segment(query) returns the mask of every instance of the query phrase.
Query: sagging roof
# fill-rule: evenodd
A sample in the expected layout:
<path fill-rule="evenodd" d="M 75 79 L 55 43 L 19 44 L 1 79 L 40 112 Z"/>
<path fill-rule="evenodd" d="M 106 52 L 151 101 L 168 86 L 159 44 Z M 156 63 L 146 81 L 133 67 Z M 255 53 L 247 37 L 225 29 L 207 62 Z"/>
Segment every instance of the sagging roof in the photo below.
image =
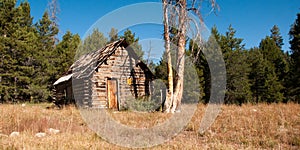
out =
<path fill-rule="evenodd" d="M 114 42 L 106 45 L 106 46 L 96 51 L 86 54 L 82 56 L 71 66 L 69 70 L 74 73 L 73 77 L 78 78 L 83 78 L 88 77 L 92 74 L 94 70 L 105 62 L 110 56 L 114 54 L 118 47 L 123 46 L 123 47 L 127 47 L 127 44 L 124 39 L 120 39 L 120 40 Z"/>
<path fill-rule="evenodd" d="M 134 51 L 129 47 L 127 47 L 128 45 L 124 39 L 119 40 L 111 43 L 100 49 L 86 54 L 82 56 L 76 61 L 72 64 L 68 71 L 70 74 L 64 76 L 58 79 L 53 85 L 56 85 L 63 82 L 70 80 L 72 77 L 77 79 L 89 77 L 93 72 L 94 71 L 106 61 L 110 56 L 114 54 L 118 47 L 122 47 L 126 48 L 131 56 L 137 59 L 138 59 L 138 57 Z M 146 64 L 145 64 L 141 61 L 139 61 L 137 65 L 139 65 L 143 68 L 146 69 L 145 71 L 153 76 L 152 72 L 149 69 Z"/>

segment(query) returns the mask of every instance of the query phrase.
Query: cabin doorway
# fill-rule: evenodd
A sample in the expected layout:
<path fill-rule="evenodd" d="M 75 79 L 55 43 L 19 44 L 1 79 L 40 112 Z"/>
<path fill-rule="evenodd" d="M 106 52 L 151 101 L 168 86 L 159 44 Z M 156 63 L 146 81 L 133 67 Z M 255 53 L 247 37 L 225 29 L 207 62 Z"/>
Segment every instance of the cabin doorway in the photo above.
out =
<path fill-rule="evenodd" d="M 108 101 L 109 109 L 119 110 L 118 97 L 118 88 L 117 79 L 113 79 L 109 78 L 108 80 L 107 78 L 107 91 Z"/>

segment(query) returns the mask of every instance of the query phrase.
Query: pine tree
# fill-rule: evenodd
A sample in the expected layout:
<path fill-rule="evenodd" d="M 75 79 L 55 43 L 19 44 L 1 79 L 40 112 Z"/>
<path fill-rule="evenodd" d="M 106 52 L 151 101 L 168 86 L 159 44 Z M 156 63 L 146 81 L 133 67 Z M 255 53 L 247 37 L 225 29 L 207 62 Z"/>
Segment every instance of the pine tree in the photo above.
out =
<path fill-rule="evenodd" d="M 250 64 L 251 62 L 251 72 L 249 76 L 250 79 L 252 84 L 251 88 L 253 93 L 254 101 L 255 102 L 257 103 L 262 102 L 266 102 L 270 103 L 275 102 L 282 102 L 283 98 L 283 94 L 282 91 L 283 87 L 279 81 L 277 76 L 276 73 L 274 64 L 267 59 L 265 57 L 262 50 L 258 48 L 254 48 L 250 50 L 249 61 Z"/>
<path fill-rule="evenodd" d="M 43 15 L 41 19 L 35 25 L 38 35 L 38 49 L 35 57 L 36 59 L 35 76 L 34 74 L 35 79 L 34 82 L 31 87 L 32 92 L 34 96 L 34 98 L 33 96 L 34 101 L 44 101 L 48 100 L 51 96 L 51 90 L 53 87 L 53 83 L 55 82 L 56 78 L 55 62 L 55 57 L 54 52 L 55 54 L 54 48 L 55 42 L 53 39 L 58 33 L 59 29 L 57 27 L 53 26 L 52 27 L 52 22 L 49 17 L 47 10 Z"/>
<path fill-rule="evenodd" d="M 52 26 L 52 21 L 50 20 L 48 12 L 46 11 L 43 15 L 41 20 L 39 20 L 39 21 L 36 25 L 37 30 L 39 34 L 41 43 L 45 46 L 42 47 L 42 50 L 46 51 L 50 51 L 54 49 L 53 48 L 55 43 L 55 41 L 53 41 L 53 36 L 57 35 L 59 31 L 58 27 Z"/>
<path fill-rule="evenodd" d="M 274 66 L 276 69 L 276 73 L 280 81 L 285 82 L 284 80 L 288 72 L 289 68 L 289 67 L 286 55 L 281 49 L 278 45 L 275 39 L 268 36 L 260 42 L 260 49 L 261 49 L 264 56 L 267 60 L 274 64 Z"/>
<path fill-rule="evenodd" d="M 250 72 L 250 67 L 248 63 L 247 62 L 247 53 L 244 48 L 244 44 L 242 44 L 243 39 L 239 38 L 236 38 L 235 35 L 236 31 L 233 29 L 231 25 L 230 25 L 227 32 L 223 35 L 219 35 L 219 34 L 216 29 L 213 30 L 217 41 L 218 42 L 223 53 L 224 58 L 226 66 L 227 78 L 227 90 L 225 99 L 225 103 L 232 104 L 232 103 L 239 104 L 240 104 L 251 101 L 251 97 L 250 82 L 248 78 L 248 76 Z"/>
<path fill-rule="evenodd" d="M 63 41 L 58 45 L 57 49 L 54 48 L 55 42 L 52 38 L 57 35 L 58 29 L 52 25 L 52 23 L 46 11 L 42 18 L 34 26 L 32 22 L 33 19 L 30 14 L 30 6 L 28 2 L 21 2 L 19 6 L 16 6 L 16 0 L 4 0 L 0 2 L 0 58 L 0 101 L 10 102 L 27 101 L 35 102 L 47 100 L 51 95 L 51 90 L 53 82 L 57 79 L 58 73 L 66 70 L 72 62 L 76 48 L 80 40 L 79 35 L 74 35 L 69 32 L 63 37 Z"/>
<path fill-rule="evenodd" d="M 290 80 L 289 71 L 290 70 L 289 57 L 290 57 L 288 53 L 284 53 L 283 49 L 282 51 L 283 40 L 279 29 L 275 24 L 271 30 L 271 33 L 270 38 L 274 41 L 275 41 L 277 48 L 278 46 L 277 50 L 274 46 L 274 48 L 276 52 L 280 56 L 275 60 L 277 61 L 273 61 L 275 65 L 276 69 L 276 73 L 280 82 L 284 87 L 283 90 L 284 98 L 283 102 L 287 102 L 288 100 L 288 96 L 289 90 L 287 90 L 289 83 L 288 81 Z"/>
<path fill-rule="evenodd" d="M 118 30 L 114 28 L 111 28 L 110 32 L 109 33 L 110 42 L 116 41 L 118 38 Z"/>
<path fill-rule="evenodd" d="M 200 88 L 199 91 L 199 100 L 203 103 L 207 103 L 209 100 L 209 93 L 210 89 L 208 85 L 209 83 L 210 78 L 210 74 L 208 64 L 205 57 L 203 53 L 203 49 L 202 49 L 192 40 L 190 40 L 189 43 L 189 48 L 186 55 L 189 56 L 194 59 L 193 63 L 194 61 L 195 68 L 197 72 Z M 189 79 L 189 80 L 194 81 L 193 79 Z M 190 73 L 185 73 L 188 74 Z M 185 88 L 184 90 L 186 90 Z M 185 94 L 184 95 L 185 97 Z"/>
<path fill-rule="evenodd" d="M 257 103 L 261 102 L 265 99 L 262 98 L 265 93 L 267 93 L 265 86 L 265 84 L 266 76 L 265 78 L 266 72 L 265 74 L 266 70 L 265 67 L 267 66 L 266 63 L 266 61 L 263 56 L 259 49 L 260 48 L 251 48 L 249 51 L 249 57 L 248 61 L 251 65 L 251 71 L 249 77 L 251 84 L 251 90 L 253 94 L 253 101 L 251 102 Z"/>
<path fill-rule="evenodd" d="M 22 3 L 17 7 L 15 5 L 15 1 L 3 1 L 1 4 L 1 13 L 3 14 L 3 18 L 1 18 L 1 46 L 3 51 L 1 53 L 2 61 L 0 62 L 1 66 L 0 72 L 1 76 L 1 80 L 0 87 L 1 94 L 0 98 L 5 101 L 12 101 L 29 100 L 31 95 L 30 88 L 34 71 L 34 51 L 36 47 L 37 34 L 32 26 L 32 18 L 30 15 L 30 7 L 28 2 Z"/>
<path fill-rule="evenodd" d="M 143 60 L 144 52 L 142 49 L 142 47 L 138 42 L 139 40 L 140 39 L 135 37 L 135 33 L 132 33 L 132 31 L 128 29 L 124 32 L 124 35 L 122 36 L 120 36 L 120 38 L 124 38 L 127 43 L 128 45 L 129 43 L 129 47 L 133 49 L 137 55 L 139 59 Z"/>
<path fill-rule="evenodd" d="M 76 59 L 77 59 L 81 56 L 90 52 L 98 50 L 102 48 L 108 43 L 108 39 L 104 36 L 104 34 L 97 29 L 94 29 L 92 33 L 85 38 L 84 39 L 80 45 L 80 46 L 77 53 L 76 54 Z"/>
<path fill-rule="evenodd" d="M 290 47 L 292 54 L 291 53 L 292 65 L 290 75 L 291 75 L 290 90 L 290 95 L 293 100 L 299 103 L 300 101 L 300 60 L 300 13 L 298 13 L 295 21 L 291 28 L 289 33 L 290 37 L 290 42 L 291 47 Z"/>
<path fill-rule="evenodd" d="M 288 70 L 287 69 L 287 63 L 284 59 L 284 54 L 283 52 L 276 43 L 276 41 L 268 36 L 260 42 L 260 44 L 259 48 L 263 56 L 263 57 L 267 62 L 269 74 L 265 76 L 268 77 L 273 81 L 268 81 L 272 87 L 273 90 L 268 93 L 276 97 L 267 97 L 269 103 L 270 102 L 274 101 L 275 102 L 282 102 L 283 100 L 283 92 L 284 78 Z M 271 86 L 267 88 L 271 89 Z M 270 100 L 272 98 L 275 100 Z"/>
<path fill-rule="evenodd" d="M 11 36 L 13 30 L 10 28 L 14 25 L 12 21 L 14 16 L 15 8 L 16 1 L 6 0 L 5 2 L 4 0 L 0 2 L 0 52 L 1 56 L 0 61 L 0 91 L 1 95 L 0 96 L 0 100 L 3 102 L 7 102 L 12 100 L 13 98 L 13 93 L 12 95 L 14 88 L 13 81 L 13 77 L 12 70 L 13 72 L 14 63 L 17 61 L 13 58 L 11 44 L 12 43 Z"/>
<path fill-rule="evenodd" d="M 58 79 L 61 75 L 66 74 L 70 66 L 73 64 L 75 57 L 76 52 L 80 43 L 80 38 L 78 34 L 73 35 L 70 31 L 66 31 L 68 32 L 62 37 L 62 41 L 60 41 L 57 45 L 55 49 L 55 57 L 56 55 L 55 64 L 55 69 L 57 73 L 56 74 L 56 79 Z"/>
<path fill-rule="evenodd" d="M 220 66 L 224 66 L 224 64 L 219 64 L 225 61 L 223 61 L 219 59 L 223 59 L 220 55 L 215 52 L 221 52 L 221 49 L 218 42 L 220 40 L 220 36 L 221 36 L 218 32 L 216 27 L 212 27 L 211 34 L 207 41 L 207 42 L 204 43 L 202 52 L 201 53 L 205 54 L 205 58 L 204 56 L 199 58 L 199 62 L 198 62 L 202 69 L 204 74 L 204 94 L 205 92 L 204 102 L 207 103 L 213 98 L 214 100 L 212 101 L 216 102 L 216 100 L 214 96 L 212 96 L 211 90 L 216 82 L 212 84 L 212 76 L 214 76 L 215 80 L 215 81 L 220 80 L 224 80 L 223 76 L 226 76 L 226 72 L 224 72 L 220 70 Z M 215 71 L 218 70 L 218 74 L 211 75 L 211 71 Z M 224 91 L 217 91 L 220 92 L 224 93 Z"/>
<path fill-rule="evenodd" d="M 161 59 L 158 64 L 155 68 L 155 78 L 158 79 L 162 80 L 165 84 L 166 85 L 168 85 L 168 78 L 167 65 L 166 54 L 164 53 Z"/>
<path fill-rule="evenodd" d="M 255 103 L 264 102 L 272 103 L 275 102 L 283 102 L 284 98 L 284 78 L 279 77 L 284 74 L 282 66 L 284 57 L 283 53 L 278 45 L 277 45 L 275 40 L 268 36 L 266 38 L 262 39 L 260 43 L 259 48 L 254 48 L 250 50 L 248 63 L 251 64 L 251 72 L 249 76 L 251 83 L 251 89 L 253 93 L 254 101 Z"/>
<path fill-rule="evenodd" d="M 266 59 L 271 62 L 275 64 L 275 63 L 281 56 L 281 51 L 276 44 L 276 42 L 268 36 L 265 37 L 265 38 L 261 40 L 259 47 L 265 59 Z"/>
<path fill-rule="evenodd" d="M 277 25 L 274 25 L 270 31 L 271 31 L 271 33 L 270 38 L 274 40 L 277 46 L 281 49 L 283 44 L 283 39 L 280 33 L 280 31 Z"/>

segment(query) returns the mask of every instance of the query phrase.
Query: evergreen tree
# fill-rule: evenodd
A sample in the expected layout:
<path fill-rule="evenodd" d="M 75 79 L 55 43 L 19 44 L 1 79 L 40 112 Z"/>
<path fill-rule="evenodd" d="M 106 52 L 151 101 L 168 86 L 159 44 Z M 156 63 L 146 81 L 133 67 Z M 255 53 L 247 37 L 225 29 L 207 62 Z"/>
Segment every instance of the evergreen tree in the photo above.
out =
<path fill-rule="evenodd" d="M 31 96 L 30 87 L 34 71 L 34 51 L 36 47 L 37 34 L 32 26 L 32 18 L 30 15 L 30 5 L 26 2 L 21 4 L 17 8 L 15 5 L 15 1 L 2 1 L 0 6 L 2 11 L 0 12 L 4 15 L 1 19 L 1 48 L 1 55 L 2 59 L 0 63 L 1 65 L 1 71 L 0 69 L 1 79 L 0 88 L 1 94 L 0 98 L 4 101 L 12 101 L 29 100 Z"/>
<path fill-rule="evenodd" d="M 116 41 L 118 38 L 118 30 L 114 28 L 111 28 L 110 32 L 109 33 L 110 42 Z"/>
<path fill-rule="evenodd" d="M 290 37 L 290 42 L 289 42 L 291 46 L 290 48 L 292 53 L 291 55 L 292 63 L 292 68 L 290 73 L 291 77 L 290 88 L 290 95 L 293 100 L 299 103 L 300 101 L 300 60 L 300 13 L 298 13 L 295 21 L 291 28 L 289 33 Z"/>
<path fill-rule="evenodd" d="M 252 85 L 251 87 L 253 94 L 254 102 L 258 103 L 261 102 L 266 102 L 270 103 L 275 102 L 281 102 L 283 99 L 283 95 L 282 91 L 283 87 L 279 81 L 277 76 L 276 73 L 274 64 L 264 57 L 263 51 L 258 48 L 254 48 L 250 50 L 249 61 L 251 65 L 251 72 L 249 76 Z"/>
<path fill-rule="evenodd" d="M 253 102 L 256 103 L 262 102 L 264 100 L 262 95 L 263 95 L 267 92 L 265 86 L 265 79 L 266 71 L 265 67 L 267 66 L 266 63 L 267 62 L 264 58 L 262 54 L 259 49 L 260 48 L 251 48 L 249 52 L 249 56 L 248 61 L 251 65 L 251 71 L 249 77 L 251 84 L 251 90 L 253 94 Z"/>
<path fill-rule="evenodd" d="M 276 52 L 279 57 L 274 61 L 273 62 L 275 65 L 276 69 L 276 73 L 279 80 L 282 85 L 283 86 L 284 86 L 283 92 L 285 99 L 284 97 L 284 102 L 288 101 L 288 93 L 289 91 L 287 89 L 289 85 L 290 76 L 289 75 L 290 66 L 289 61 L 289 54 L 284 52 L 282 49 L 283 41 L 279 28 L 278 28 L 275 24 L 271 30 L 271 33 L 270 38 L 274 41 L 275 41 L 277 48 L 278 46 L 277 50 L 274 46 L 275 53 Z"/>
<path fill-rule="evenodd" d="M 137 55 L 139 59 L 143 60 L 144 52 L 142 49 L 142 47 L 138 42 L 139 40 L 140 39 L 135 37 L 135 33 L 132 33 L 132 31 L 128 29 L 124 32 L 124 35 L 122 36 L 120 36 L 120 38 L 124 38 L 127 43 L 128 45 L 129 43 L 129 47 L 133 49 Z"/>
<path fill-rule="evenodd" d="M 200 88 L 199 91 L 199 98 L 202 103 L 207 103 L 209 100 L 209 96 L 210 86 L 208 86 L 210 78 L 210 74 L 208 64 L 204 55 L 201 48 L 192 40 L 190 40 L 189 43 L 189 48 L 186 55 L 189 56 L 194 59 L 193 63 L 194 61 L 195 68 L 197 72 Z M 191 79 L 189 80 L 193 81 L 195 80 Z M 188 72 L 185 74 L 189 74 Z M 189 70 L 184 70 L 187 71 Z M 208 48 L 207 46 L 206 48 Z"/>
<path fill-rule="evenodd" d="M 280 50 L 281 51 L 276 44 L 276 42 L 268 36 L 267 36 L 263 39 L 262 39 L 259 45 L 259 47 L 265 59 L 266 59 L 271 62 L 275 64 L 275 63 L 281 56 Z"/>
<path fill-rule="evenodd" d="M 260 46 L 259 48 L 262 54 L 264 59 L 266 59 L 268 67 L 269 75 L 266 75 L 266 77 L 270 77 L 272 81 L 268 82 L 274 86 L 272 86 L 273 90 L 268 92 L 270 93 L 269 94 L 273 95 L 274 102 L 282 102 L 283 100 L 283 89 L 285 81 L 284 80 L 288 70 L 288 66 L 284 56 L 283 52 L 276 43 L 276 41 L 268 36 L 266 38 L 261 41 Z M 269 102 L 273 100 L 268 100 Z M 272 74 L 276 73 L 275 74 L 275 75 Z M 271 88 L 270 86 L 269 89 Z M 271 98 L 273 97 L 268 97 Z"/>
<path fill-rule="evenodd" d="M 16 0 L 1 0 L 0 3 L 0 33 L 2 37 L 7 37 L 11 33 L 10 30 L 12 30 L 13 25 L 14 25 L 12 21 L 14 16 L 15 11 Z"/>
<path fill-rule="evenodd" d="M 53 46 L 54 48 L 55 41 L 53 41 L 53 37 L 58 34 L 59 29 L 57 27 L 53 26 L 52 25 L 52 21 L 50 20 L 48 12 L 46 11 L 43 15 L 41 20 L 36 24 L 36 27 L 40 37 L 40 42 L 43 44 L 42 49 L 44 51 L 49 51 L 47 52 L 53 51 Z"/>
<path fill-rule="evenodd" d="M 55 82 L 57 73 L 55 69 L 55 53 L 54 48 L 55 42 L 53 39 L 58 33 L 58 28 L 54 26 L 52 26 L 52 22 L 49 17 L 47 10 L 43 15 L 42 17 L 35 26 L 38 34 L 38 51 L 35 56 L 36 60 L 35 75 L 34 74 L 35 79 L 34 82 L 31 87 L 31 90 L 34 96 L 34 98 L 33 96 L 34 101 L 44 101 L 48 100 L 51 96 L 51 91 L 53 87 L 53 83 Z"/>
<path fill-rule="evenodd" d="M 69 66 L 74 56 L 74 52 L 77 47 L 79 39 L 79 35 L 73 35 L 69 32 L 63 37 L 63 41 L 57 46 L 57 49 L 54 48 L 55 43 L 52 38 L 58 33 L 58 29 L 52 26 L 52 24 L 46 11 L 41 19 L 34 26 L 32 22 L 33 19 L 30 14 L 30 6 L 28 2 L 21 2 L 19 6 L 16 6 L 16 0 L 1 0 L 0 3 L 0 71 L 0 102 L 7 102 L 30 101 L 34 102 L 45 101 L 51 96 L 51 90 L 53 82 L 57 79 L 59 72 L 65 71 Z"/>
<path fill-rule="evenodd" d="M 165 84 L 165 85 L 169 85 L 167 84 L 168 82 L 168 74 L 167 65 L 166 54 L 164 53 L 161 59 L 158 64 L 155 68 L 155 78 L 162 80 Z"/>
<path fill-rule="evenodd" d="M 12 51 L 12 37 L 11 39 L 13 29 L 11 29 L 14 25 L 12 21 L 14 16 L 15 11 L 15 7 L 16 1 L 8 0 L 1 0 L 0 3 L 0 52 L 1 56 L 0 61 L 0 74 L 1 72 L 0 79 L 0 99 L 3 103 L 3 101 L 8 102 L 8 101 L 13 99 L 13 89 L 14 91 L 13 77 L 12 70 L 13 72 L 14 63 L 17 61 L 13 58 Z"/>
<path fill-rule="evenodd" d="M 284 78 L 285 78 L 288 72 L 289 68 L 288 61 L 287 63 L 287 58 L 283 51 L 277 44 L 277 43 L 274 38 L 267 36 L 266 38 L 262 40 L 260 44 L 260 48 L 265 59 L 266 59 L 271 62 L 274 66 L 276 70 L 277 71 L 275 71 L 280 81 L 284 82 Z"/>
<path fill-rule="evenodd" d="M 94 29 L 92 33 L 85 38 L 81 44 L 76 54 L 76 58 L 78 58 L 84 54 L 86 54 L 93 51 L 98 50 L 102 48 L 108 43 L 108 39 L 104 36 L 105 35 L 98 30 L 99 29 Z"/>
<path fill-rule="evenodd" d="M 205 92 L 204 101 L 206 103 L 208 103 L 212 95 L 210 93 L 214 91 L 211 91 L 213 84 L 211 83 L 212 79 L 211 70 L 215 70 L 222 71 L 218 69 L 225 64 L 219 64 L 223 62 L 223 61 L 219 59 L 224 59 L 220 57 L 219 56 L 216 52 L 217 51 L 221 52 L 221 49 L 218 42 L 220 39 L 220 35 L 218 32 L 216 27 L 213 27 L 211 33 L 211 34 L 207 42 L 204 43 L 203 49 L 201 53 L 203 53 L 203 57 L 200 57 L 198 62 L 197 63 L 198 68 L 202 68 L 204 75 L 204 94 Z M 226 76 L 226 72 L 218 72 L 218 75 L 214 74 L 215 81 L 218 80 L 224 80 L 223 77 Z M 217 91 L 220 92 L 224 93 L 224 91 Z M 205 58 L 204 56 L 205 53 Z"/>
<path fill-rule="evenodd" d="M 236 50 L 231 52 L 229 56 L 231 58 L 227 60 L 225 60 L 227 76 L 227 92 L 226 96 L 225 103 L 233 103 L 241 105 L 243 103 L 247 103 L 251 102 L 251 95 L 252 93 L 250 87 L 251 85 L 248 77 L 251 70 L 249 65 L 247 62 L 247 58 L 248 52 L 244 50 Z"/>
<path fill-rule="evenodd" d="M 280 31 L 277 25 L 274 25 L 270 31 L 271 31 L 271 33 L 270 38 L 274 40 L 277 46 L 281 49 L 283 44 L 283 40 L 281 35 L 280 32 Z"/>
<path fill-rule="evenodd" d="M 223 35 L 219 35 L 219 34 L 215 28 L 213 31 L 214 35 L 222 50 L 225 62 L 227 75 L 227 90 L 225 99 L 225 103 L 231 104 L 233 103 L 237 104 L 241 104 L 245 102 L 249 102 L 251 101 L 251 97 L 250 82 L 248 78 L 248 76 L 250 72 L 250 67 L 248 63 L 247 62 L 247 53 L 244 48 L 244 44 L 242 44 L 243 39 L 239 38 L 236 38 L 235 35 L 236 31 L 233 29 L 231 25 L 230 25 L 227 32 Z"/>
<path fill-rule="evenodd" d="M 67 72 L 69 68 L 73 63 L 75 58 L 76 50 L 77 50 L 80 43 L 80 38 L 78 34 L 73 35 L 70 31 L 66 31 L 68 32 L 62 37 L 62 41 L 58 43 L 55 49 L 55 53 L 56 57 L 55 62 L 55 69 L 57 73 L 56 75 L 56 79 L 60 78 L 59 77 Z"/>

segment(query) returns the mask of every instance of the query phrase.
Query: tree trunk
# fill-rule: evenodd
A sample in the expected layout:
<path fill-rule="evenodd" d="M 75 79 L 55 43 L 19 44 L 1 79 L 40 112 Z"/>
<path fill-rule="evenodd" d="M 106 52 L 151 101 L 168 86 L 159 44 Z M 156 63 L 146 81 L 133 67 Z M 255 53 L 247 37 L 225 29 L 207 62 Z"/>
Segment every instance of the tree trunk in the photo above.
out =
<path fill-rule="evenodd" d="M 166 98 L 164 105 L 164 111 L 168 113 L 169 113 L 172 105 L 173 97 L 173 73 L 172 64 L 171 55 L 170 44 L 169 27 L 168 10 L 168 0 L 163 0 L 163 4 L 164 22 L 164 33 L 165 45 L 165 49 L 167 56 L 168 75 L 168 90 Z"/>
<path fill-rule="evenodd" d="M 177 77 L 176 84 L 174 92 L 174 98 L 173 100 L 171 112 L 173 113 L 176 111 L 180 111 L 180 108 L 183 91 L 184 72 L 185 56 L 186 36 L 187 13 L 186 6 L 186 0 L 179 0 L 179 24 L 178 42 L 177 53 L 177 60 L 176 65 Z"/>

